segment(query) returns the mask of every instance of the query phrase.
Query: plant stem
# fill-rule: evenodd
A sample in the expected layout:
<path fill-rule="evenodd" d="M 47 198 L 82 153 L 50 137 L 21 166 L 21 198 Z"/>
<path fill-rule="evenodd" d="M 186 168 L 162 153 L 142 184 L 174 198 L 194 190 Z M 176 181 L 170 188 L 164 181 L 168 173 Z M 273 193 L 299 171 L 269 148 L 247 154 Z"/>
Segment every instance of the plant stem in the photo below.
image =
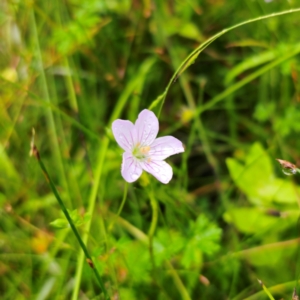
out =
<path fill-rule="evenodd" d="M 125 182 L 124 192 L 123 194 L 123 198 L 120 206 L 118 210 L 117 215 L 118 216 L 120 215 L 122 211 L 127 198 L 128 184 L 129 183 Z"/>
<path fill-rule="evenodd" d="M 122 211 L 127 198 L 128 187 L 128 183 L 125 181 L 124 191 L 122 201 L 118 210 L 117 215 L 116 213 L 116 218 L 120 215 Z M 113 229 L 116 219 L 113 219 L 110 225 L 109 226 L 108 230 L 109 232 Z"/>
<path fill-rule="evenodd" d="M 170 268 L 171 274 L 172 277 L 180 294 L 181 294 L 182 299 L 187 300 L 191 300 L 191 299 L 185 287 L 178 274 L 171 263 L 172 262 L 166 261 L 166 265 Z"/>
<path fill-rule="evenodd" d="M 68 221 L 71 228 L 77 239 L 79 243 L 81 248 L 85 254 L 86 260 L 94 272 L 101 289 L 101 290 L 104 294 L 107 300 L 108 299 L 109 299 L 108 295 L 102 280 L 98 271 L 93 262 L 93 260 L 88 251 L 78 232 L 76 227 L 73 222 L 73 221 L 68 212 L 62 200 L 59 195 L 55 186 L 45 166 L 40 157 L 38 150 L 35 145 L 32 145 L 31 152 L 36 158 L 39 164 L 39 165 L 43 172 L 46 179 L 49 184 L 51 189 L 57 200 L 65 216 Z"/>
<path fill-rule="evenodd" d="M 154 270 L 155 268 L 155 262 L 153 252 L 153 236 L 154 236 L 157 224 L 158 216 L 158 204 L 154 196 L 152 191 L 150 191 L 149 195 L 150 199 L 150 203 L 152 208 L 152 218 L 150 228 L 148 233 L 149 241 L 149 246 L 150 256 L 152 261 L 153 267 Z"/>

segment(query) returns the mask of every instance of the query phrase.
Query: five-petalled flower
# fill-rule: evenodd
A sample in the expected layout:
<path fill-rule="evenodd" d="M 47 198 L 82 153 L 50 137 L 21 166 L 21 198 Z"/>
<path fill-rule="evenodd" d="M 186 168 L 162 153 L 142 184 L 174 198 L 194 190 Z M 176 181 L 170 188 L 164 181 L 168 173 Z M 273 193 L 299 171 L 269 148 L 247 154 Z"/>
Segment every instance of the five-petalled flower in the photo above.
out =
<path fill-rule="evenodd" d="M 121 171 L 123 178 L 128 182 L 135 182 L 141 175 L 143 170 L 151 174 L 164 184 L 166 184 L 171 180 L 173 173 L 171 166 L 164 161 L 167 157 L 184 151 L 184 149 L 181 141 L 172 136 L 168 136 L 156 138 L 159 128 L 158 119 L 152 111 L 145 109 L 139 114 L 138 118 L 134 124 L 127 120 L 115 120 L 112 125 L 112 130 L 115 138 L 119 146 L 124 150 Z"/>

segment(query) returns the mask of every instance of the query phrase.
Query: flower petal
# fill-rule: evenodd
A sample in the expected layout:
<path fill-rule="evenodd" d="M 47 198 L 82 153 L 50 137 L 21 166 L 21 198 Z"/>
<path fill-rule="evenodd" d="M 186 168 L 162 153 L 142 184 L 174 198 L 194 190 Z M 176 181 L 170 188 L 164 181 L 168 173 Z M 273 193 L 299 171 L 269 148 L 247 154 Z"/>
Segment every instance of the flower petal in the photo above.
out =
<path fill-rule="evenodd" d="M 118 119 L 119 120 L 115 120 L 112 124 L 112 128 L 113 134 L 119 146 L 126 151 L 127 149 L 129 152 L 136 143 L 136 132 L 134 126 L 132 122 L 126 120 L 122 120 Z"/>
<path fill-rule="evenodd" d="M 141 176 L 142 172 L 142 168 L 139 163 L 140 162 L 136 161 L 130 153 L 124 152 L 123 155 L 123 160 L 121 169 L 121 173 L 123 177 L 126 181 L 130 183 L 135 181 Z"/>
<path fill-rule="evenodd" d="M 141 163 L 142 168 L 146 171 L 151 174 L 157 179 L 163 183 L 166 184 L 172 179 L 173 174 L 172 167 L 164 161 L 154 161 L 146 162 L 146 161 Z"/>
<path fill-rule="evenodd" d="M 151 159 L 156 160 L 163 160 L 168 157 L 175 154 L 182 152 L 184 152 L 184 150 L 182 142 L 176 138 L 171 136 L 164 136 L 166 137 L 161 137 L 156 139 L 150 146 L 150 148 L 149 155 Z"/>
<path fill-rule="evenodd" d="M 142 146 L 149 146 L 155 139 L 157 135 L 159 129 L 159 125 L 158 120 L 154 113 L 149 110 L 145 109 L 139 114 L 138 118 L 135 123 L 136 133 L 137 131 L 137 140 L 140 144 Z"/>

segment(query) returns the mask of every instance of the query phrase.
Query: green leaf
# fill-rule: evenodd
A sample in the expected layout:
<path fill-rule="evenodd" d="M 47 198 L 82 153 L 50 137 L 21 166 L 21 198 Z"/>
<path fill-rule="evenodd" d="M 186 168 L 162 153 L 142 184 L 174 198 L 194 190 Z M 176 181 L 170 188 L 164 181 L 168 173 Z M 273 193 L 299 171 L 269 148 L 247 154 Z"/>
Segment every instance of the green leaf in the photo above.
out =
<path fill-rule="evenodd" d="M 196 25 L 192 23 L 186 23 L 181 26 L 179 31 L 178 34 L 183 37 L 198 41 L 200 41 L 199 42 L 203 40 L 203 37 L 201 33 Z"/>
<path fill-rule="evenodd" d="M 51 226 L 57 229 L 63 229 L 68 228 L 70 227 L 68 221 L 65 219 L 60 219 L 62 218 L 58 219 L 57 219 L 50 223 Z"/>
<path fill-rule="evenodd" d="M 83 215 L 79 214 L 78 210 L 76 209 L 72 211 L 68 210 L 68 212 L 75 226 L 77 227 L 81 226 L 86 223 L 91 219 L 91 215 L 89 214 L 85 214 Z M 60 218 L 50 223 L 50 225 L 58 229 L 61 229 L 70 227 L 69 224 L 68 220 L 65 218 Z"/>
<path fill-rule="evenodd" d="M 235 159 L 230 158 L 226 160 L 227 166 L 229 170 L 231 176 L 236 185 L 248 196 L 250 202 L 256 204 L 260 204 L 267 201 L 268 202 L 272 200 L 272 197 L 275 193 L 275 191 L 271 192 L 271 199 L 268 199 L 267 194 L 270 195 L 270 190 L 266 184 L 273 176 L 272 166 L 269 158 L 264 150 L 260 144 L 255 143 L 250 149 L 246 157 L 245 165 L 239 162 Z"/>
<path fill-rule="evenodd" d="M 227 211 L 224 215 L 224 219 L 227 223 L 231 223 L 241 232 L 249 234 L 253 233 L 257 233 L 268 228 L 273 226 L 277 222 L 279 218 L 268 215 L 263 211 L 256 207 L 245 207 L 243 208 L 234 208 Z"/>
<path fill-rule="evenodd" d="M 165 260 L 169 260 L 170 259 L 175 255 L 179 253 L 185 246 L 187 242 L 186 238 L 183 237 L 180 233 L 173 230 L 166 230 L 160 229 L 157 233 L 153 243 L 153 247 L 155 255 L 155 260 L 158 265 L 161 265 Z"/>
<path fill-rule="evenodd" d="M 298 196 L 300 192 L 300 188 L 296 186 L 291 182 L 281 179 L 275 177 L 270 157 L 260 144 L 256 143 L 249 149 L 244 164 L 232 158 L 227 158 L 226 163 L 231 177 L 237 186 L 243 192 L 247 195 L 248 199 L 252 204 L 259 205 L 268 205 L 273 202 L 288 204 L 297 203 Z"/>
<path fill-rule="evenodd" d="M 195 222 L 191 222 L 189 232 L 190 237 L 184 250 L 182 261 L 182 263 L 185 267 L 189 267 L 192 264 L 200 264 L 202 260 L 202 254 L 212 255 L 218 251 L 220 247 L 220 241 L 222 230 L 213 223 L 209 221 L 205 215 L 200 215 Z"/>

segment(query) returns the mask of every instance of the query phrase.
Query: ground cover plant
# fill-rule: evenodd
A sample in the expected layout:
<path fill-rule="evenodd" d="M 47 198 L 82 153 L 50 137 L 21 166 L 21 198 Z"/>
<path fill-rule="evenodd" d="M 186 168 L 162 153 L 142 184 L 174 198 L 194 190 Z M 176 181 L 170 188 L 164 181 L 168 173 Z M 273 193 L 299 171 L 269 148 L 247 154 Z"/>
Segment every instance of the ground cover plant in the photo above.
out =
<path fill-rule="evenodd" d="M 221 0 L 157 1 L 114 0 L 18 1 L 5 0 L 0 3 L 0 247 L 0 299 L 297 299 L 299 274 L 299 176 L 300 130 L 299 41 L 300 5 L 299 1 Z"/>

